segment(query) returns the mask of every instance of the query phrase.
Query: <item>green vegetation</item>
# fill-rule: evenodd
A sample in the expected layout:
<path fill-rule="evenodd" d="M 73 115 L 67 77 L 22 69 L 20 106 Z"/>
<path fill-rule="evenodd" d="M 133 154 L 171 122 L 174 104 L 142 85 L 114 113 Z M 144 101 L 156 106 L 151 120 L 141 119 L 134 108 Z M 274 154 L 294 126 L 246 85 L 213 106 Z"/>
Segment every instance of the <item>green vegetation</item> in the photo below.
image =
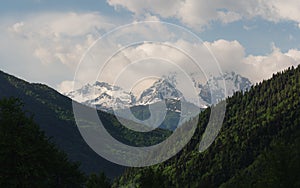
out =
<path fill-rule="evenodd" d="M 82 187 L 86 177 L 79 170 L 79 164 L 69 161 L 66 154 L 58 150 L 54 144 L 50 143 L 45 135 L 40 130 L 38 125 L 34 122 L 32 118 L 28 118 L 22 110 L 22 105 L 19 100 L 11 98 L 12 99 L 4 99 L 0 101 L 0 167 L 0 187 Z"/>
<path fill-rule="evenodd" d="M 98 175 L 94 174 L 87 176 L 79 170 L 79 163 L 73 162 L 70 161 L 65 153 L 61 151 L 52 143 L 48 139 L 31 117 L 23 111 L 23 105 L 18 98 L 5 98 L 0 101 L 0 183 L 0 187 L 84 187 L 91 188 L 98 187 L 105 188 L 110 187 L 110 181 L 103 172 Z"/>
<path fill-rule="evenodd" d="M 155 145 L 156 144 L 161 142 L 167 138 L 172 132 L 168 130 L 160 129 L 156 129 L 152 131 L 148 132 L 136 132 L 124 126 L 119 122 L 117 118 L 116 118 L 110 114 L 100 111 L 98 111 L 98 115 L 100 118 L 103 125 L 110 134 L 116 139 L 125 144 L 138 147 Z M 127 121 L 127 123 L 133 123 L 133 122 L 123 119 L 123 121 Z"/>
<path fill-rule="evenodd" d="M 142 168 L 133 168 L 129 169 L 113 183 L 113 187 L 154 187 L 154 185 L 159 185 L 159 187 L 299 187 L 300 183 L 300 157 L 299 153 L 300 139 L 300 65 L 297 69 L 291 68 L 283 72 L 273 75 L 272 79 L 263 82 L 252 87 L 250 91 L 235 93 L 233 97 L 226 99 L 227 105 L 226 113 L 222 129 L 218 136 L 210 147 L 205 151 L 201 153 L 198 150 L 200 140 L 209 119 L 210 111 L 210 107 L 199 115 L 199 121 L 197 129 L 192 139 L 184 149 L 174 157 L 164 163 L 150 167 Z"/>
<path fill-rule="evenodd" d="M 86 183 L 86 187 L 89 188 L 110 188 L 111 186 L 110 180 L 106 177 L 104 173 L 103 172 L 97 175 L 98 174 L 91 174 L 88 178 Z"/>

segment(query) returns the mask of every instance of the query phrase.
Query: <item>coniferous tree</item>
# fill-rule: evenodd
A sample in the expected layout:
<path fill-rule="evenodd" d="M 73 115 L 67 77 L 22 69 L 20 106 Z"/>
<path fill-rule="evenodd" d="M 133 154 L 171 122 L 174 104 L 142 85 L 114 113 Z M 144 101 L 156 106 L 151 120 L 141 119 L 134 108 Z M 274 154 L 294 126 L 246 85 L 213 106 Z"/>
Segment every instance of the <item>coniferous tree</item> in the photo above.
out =
<path fill-rule="evenodd" d="M 86 185 L 87 188 L 109 188 L 111 187 L 110 182 L 110 181 L 103 172 L 102 172 L 97 175 L 98 174 L 92 174 L 88 177 Z"/>
<path fill-rule="evenodd" d="M 38 125 L 34 122 L 32 117 L 29 117 L 22 109 L 23 105 L 18 99 L 12 98 L 0 100 L 0 187 L 82 187 L 85 181 L 85 177 L 83 173 L 79 171 L 79 164 L 69 161 L 66 154 L 56 148 L 54 144 L 50 142 L 48 138 L 40 130 Z"/>

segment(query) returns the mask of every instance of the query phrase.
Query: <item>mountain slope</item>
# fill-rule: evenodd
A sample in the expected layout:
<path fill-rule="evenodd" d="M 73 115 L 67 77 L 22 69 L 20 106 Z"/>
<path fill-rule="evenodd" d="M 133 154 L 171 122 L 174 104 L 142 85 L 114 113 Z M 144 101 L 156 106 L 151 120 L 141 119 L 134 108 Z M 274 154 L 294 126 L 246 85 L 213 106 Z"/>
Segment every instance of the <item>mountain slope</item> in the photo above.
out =
<path fill-rule="evenodd" d="M 46 136 L 50 137 L 52 141 L 68 154 L 69 158 L 73 161 L 77 161 L 81 162 L 81 167 L 83 171 L 87 173 L 103 171 L 111 178 L 120 174 L 125 168 L 110 162 L 100 157 L 93 151 L 89 147 L 82 138 L 75 123 L 72 107 L 72 100 L 69 98 L 42 84 L 32 84 L 0 71 L 0 98 L 7 97 L 16 97 L 21 99 L 24 104 L 25 108 L 29 115 L 33 113 L 35 122 L 39 124 L 40 128 L 45 132 Z M 137 146 L 154 144 L 164 139 L 170 132 L 158 130 L 143 134 L 136 133 L 119 124 L 113 115 L 98 111 L 99 117 L 108 131 L 110 133 L 119 140 L 125 143 L 135 145 Z M 85 107 L 89 111 L 89 107 Z"/>
<path fill-rule="evenodd" d="M 97 109 L 107 111 L 111 111 L 113 107 L 120 109 L 125 108 L 131 106 L 135 103 L 135 98 L 133 94 L 129 92 L 123 91 L 123 89 L 117 86 L 114 86 L 104 82 L 96 82 L 92 85 L 88 84 L 77 90 L 67 93 L 65 94 L 70 98 L 71 98 L 76 101 L 86 105 L 89 106 L 95 106 Z"/>
<path fill-rule="evenodd" d="M 39 127 L 22 109 L 22 105 L 18 99 L 12 98 L 8 99 L 0 99 L 0 167 L 0 187 L 79 187 L 83 185 L 85 180 L 84 174 L 78 170 L 79 166 L 77 163 L 69 162 L 67 155 L 56 147 L 53 143 L 49 143 L 48 138 L 41 132 Z"/>
<path fill-rule="evenodd" d="M 247 92 L 237 92 L 231 98 L 227 99 L 227 109 L 223 125 L 220 133 L 211 146 L 205 152 L 199 153 L 199 142 L 208 122 L 210 113 L 210 107 L 200 114 L 199 119 L 198 127 L 193 137 L 186 147 L 173 158 L 161 164 L 150 167 L 130 169 L 114 183 L 114 187 L 126 186 L 143 187 L 158 185 L 162 187 L 277 187 L 299 187 L 300 183 L 300 157 L 299 153 L 300 137 L 300 99 L 299 95 L 300 91 L 300 65 L 297 69 L 292 68 L 282 73 L 275 74 L 272 79 L 265 81 L 253 87 Z"/>
<path fill-rule="evenodd" d="M 199 95 L 208 105 L 215 104 L 219 101 L 223 100 L 227 97 L 231 96 L 237 91 L 246 91 L 250 88 L 252 84 L 251 83 L 247 78 L 243 77 L 240 75 L 233 72 L 227 72 L 222 75 L 223 76 L 217 77 L 213 77 L 208 80 L 205 85 L 198 85 L 199 89 L 200 90 Z M 224 87 L 225 84 L 225 89 Z"/>
<path fill-rule="evenodd" d="M 7 97 L 17 97 L 21 99 L 25 106 L 25 110 L 34 115 L 34 120 L 39 124 L 41 129 L 45 132 L 47 137 L 52 137 L 52 141 L 68 154 L 69 158 L 72 160 L 81 162 L 82 170 L 88 173 L 95 172 L 109 168 L 111 169 L 111 172 L 107 171 L 107 174 L 112 177 L 122 172 L 123 168 L 110 162 L 101 158 L 88 147 L 82 138 L 77 128 L 73 119 L 72 104 L 72 100 L 58 93 L 54 90 L 42 84 L 31 84 L 0 71 L 0 98 Z M 94 164 L 100 164 L 98 166 Z"/>
<path fill-rule="evenodd" d="M 160 125 L 159 128 L 173 131 L 183 123 L 198 115 L 198 114 L 202 109 L 191 103 L 185 101 L 172 98 L 168 98 L 170 99 L 164 99 L 164 103 L 166 104 L 166 115 L 163 121 Z M 154 113 L 151 115 L 149 109 L 150 105 L 142 105 L 138 105 L 140 106 L 134 106 L 130 108 L 131 112 L 137 119 L 141 120 L 145 120 L 149 118 L 154 118 L 160 116 L 156 114 L 155 113 L 161 113 L 161 109 L 156 109 L 158 110 L 153 109 Z M 182 107 L 187 109 L 184 113 L 181 109 Z M 156 105 L 156 103 L 152 103 L 151 105 Z M 161 100 L 163 99 L 158 99 Z"/>
<path fill-rule="evenodd" d="M 172 99 L 185 101 L 182 93 L 178 90 L 176 88 L 175 84 L 165 79 L 159 79 L 158 81 L 154 82 L 152 86 L 151 86 L 147 89 L 143 91 L 141 95 L 137 101 L 137 105 L 146 105 L 161 101 L 165 100 L 166 99 Z"/>

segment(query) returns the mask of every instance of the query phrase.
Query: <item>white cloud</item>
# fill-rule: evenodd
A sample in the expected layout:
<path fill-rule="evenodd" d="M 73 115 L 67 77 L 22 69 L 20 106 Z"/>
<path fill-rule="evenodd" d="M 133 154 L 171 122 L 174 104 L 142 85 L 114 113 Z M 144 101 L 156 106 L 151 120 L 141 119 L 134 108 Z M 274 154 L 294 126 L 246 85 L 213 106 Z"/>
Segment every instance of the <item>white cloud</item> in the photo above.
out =
<path fill-rule="evenodd" d="M 300 2 L 297 0 L 289 0 L 285 1 L 279 0 L 258 0 L 246 1 L 228 0 L 218 1 L 196 0 L 186 0 L 166 1 L 134 0 L 130 1 L 112 0 L 106 1 L 112 6 L 117 8 L 122 7 L 127 9 L 132 12 L 137 16 L 147 13 L 158 15 L 163 18 L 175 18 L 179 20 L 183 23 L 197 30 L 200 30 L 207 26 L 214 21 L 219 21 L 222 23 L 229 23 L 243 19 L 251 19 L 256 17 L 260 17 L 266 20 L 275 22 L 282 21 L 293 21 L 299 24 L 300 22 Z"/>
<path fill-rule="evenodd" d="M 62 82 L 58 85 L 57 86 L 58 91 L 62 93 L 66 93 L 73 90 L 74 88 L 74 81 L 71 81 L 67 80 Z"/>
<path fill-rule="evenodd" d="M 222 23 L 226 24 L 229 23 L 240 20 L 241 19 L 241 15 L 237 14 L 239 13 L 233 12 L 224 12 L 220 11 L 219 13 L 218 11 L 218 19 L 222 21 Z"/>
<path fill-rule="evenodd" d="M 110 18 L 103 16 L 96 12 L 83 12 L 79 13 L 69 12 L 42 12 L 38 13 L 32 13 L 22 17 L 22 19 L 17 20 L 13 17 L 5 17 L 1 18 L 0 32 L 1 36 L 0 55 L 5 63 L 2 69 L 33 82 L 43 82 L 55 87 L 64 80 L 69 80 L 73 78 L 76 67 L 82 56 L 88 47 L 98 38 L 109 30 L 115 27 L 118 22 Z"/>
<path fill-rule="evenodd" d="M 293 65 L 295 66 L 299 64 L 299 60 L 295 62 L 295 58 L 290 56 L 286 53 L 282 53 L 279 49 L 274 49 L 274 50 L 271 54 L 264 56 L 253 56 L 251 55 L 247 57 L 243 60 L 244 64 L 246 65 L 243 71 L 244 75 L 250 77 L 253 81 L 258 82 L 264 79 L 267 79 L 271 77 L 273 73 L 275 73 L 279 71 L 281 71 Z"/>
<path fill-rule="evenodd" d="M 206 42 L 204 43 L 207 47 L 211 49 L 214 55 L 217 59 L 223 71 L 229 71 L 233 70 L 238 71 L 236 67 L 240 67 L 241 61 L 245 56 L 245 50 L 243 46 L 237 41 L 230 41 L 222 40 L 223 39 L 212 42 Z"/>
<path fill-rule="evenodd" d="M 11 31 L 16 33 L 20 33 L 21 32 L 24 25 L 24 22 L 18 22 L 16 23 L 12 26 L 10 28 Z"/>
<path fill-rule="evenodd" d="M 300 23 L 300 11 L 299 13 L 300 7 L 300 2 L 297 0 L 284 0 L 286 1 L 278 0 L 270 0 L 272 1 L 267 1 L 270 8 L 271 6 L 275 9 L 278 16 L 278 19 L 288 20 L 295 21 L 299 23 Z"/>
<path fill-rule="evenodd" d="M 296 61 L 300 62 L 300 51 L 299 51 L 296 49 L 291 49 L 286 53 L 285 54 L 285 55 L 291 58 L 295 61 L 298 62 Z"/>
<path fill-rule="evenodd" d="M 109 23 L 107 19 L 97 13 L 66 13 L 68 14 L 56 15 L 53 17 L 51 14 L 49 17 L 45 16 L 44 18 L 42 16 L 43 21 L 45 19 L 46 20 L 50 19 L 51 20 L 48 24 L 48 28 L 50 31 L 56 35 L 60 35 L 77 36 L 85 35 L 93 31 L 95 31 L 95 29 L 108 29 L 112 27 L 113 25 Z"/>
<path fill-rule="evenodd" d="M 197 66 L 193 65 L 187 57 L 180 51 L 177 49 L 182 49 L 195 59 L 207 76 L 214 75 L 213 71 L 216 70 L 216 64 L 208 50 L 210 50 L 218 61 L 221 69 L 224 72 L 234 71 L 250 79 L 255 83 L 270 78 L 272 74 L 285 69 L 291 66 L 297 66 L 300 62 L 300 51 L 296 49 L 292 49 L 285 53 L 281 52 L 282 51 L 273 45 L 272 53 L 262 56 L 246 55 L 244 47 L 237 41 L 218 40 L 213 42 L 207 42 L 197 44 L 182 40 L 171 43 L 146 43 L 124 49 L 121 53 L 115 56 L 106 67 L 106 72 L 101 76 L 108 82 L 113 83 L 115 80 L 119 72 L 126 70 L 124 74 L 126 79 L 122 80 L 125 85 L 128 83 L 133 83 L 141 78 L 153 75 L 158 76 L 166 75 L 171 72 L 175 72 L 182 74 L 177 66 L 181 67 L 184 73 L 191 74 L 200 71 Z M 88 75 L 95 75 L 97 72 L 87 74 L 83 71 L 81 79 L 86 79 Z M 134 65 L 130 65 L 134 62 L 139 62 Z"/>
<path fill-rule="evenodd" d="M 270 78 L 272 74 L 286 69 L 291 66 L 296 66 L 300 64 L 300 51 L 296 49 L 292 49 L 285 53 L 278 48 L 273 46 L 271 54 L 261 55 L 263 56 L 246 55 L 244 47 L 237 41 L 218 40 L 213 42 L 205 42 L 196 47 L 195 45 L 186 41 L 178 41 L 170 45 L 189 50 L 191 56 L 195 57 L 199 65 L 206 70 L 210 70 L 209 66 L 216 66 L 212 61 L 211 54 L 207 53 L 206 47 L 209 48 L 217 60 L 223 72 L 234 71 L 247 77 L 255 83 Z M 168 47 L 155 44 L 144 44 L 140 46 L 123 52 L 128 59 L 140 58 L 145 57 L 150 55 L 156 57 L 162 57 L 176 63 L 177 65 L 182 66 L 187 73 L 191 73 L 197 69 L 186 62 L 187 60 L 185 56 L 179 52 Z M 171 71 L 175 71 L 175 69 L 171 69 L 169 65 L 165 65 L 161 64 L 158 70 L 156 65 L 148 64 L 147 69 L 143 66 L 136 70 L 135 71 L 140 73 L 144 71 L 148 71 L 152 70 L 157 72 L 161 71 L 161 74 Z M 197 51 L 193 51 L 193 49 L 197 49 Z M 206 75 L 210 75 L 207 71 Z"/>
<path fill-rule="evenodd" d="M 43 64 L 49 64 L 55 61 L 55 60 L 52 55 L 47 49 L 43 48 L 38 48 L 34 50 L 34 56 L 38 58 Z"/>
<path fill-rule="evenodd" d="M 224 72 L 233 71 L 243 75 L 248 78 L 255 83 L 262 81 L 263 79 L 267 79 L 271 78 L 272 74 L 286 69 L 291 66 L 296 66 L 300 64 L 300 51 L 296 49 L 292 49 L 285 53 L 278 48 L 274 45 L 273 45 L 271 54 L 257 56 L 251 55 L 246 55 L 244 47 L 237 41 L 218 40 L 213 42 L 204 42 L 204 45 L 208 47 L 212 52 L 218 61 L 222 71 Z M 205 59 L 207 57 L 202 55 L 203 58 L 205 62 Z"/>
<path fill-rule="evenodd" d="M 285 53 L 275 47 L 270 54 L 260 56 L 246 55 L 244 47 L 237 41 L 216 40 L 218 41 L 199 43 L 188 39 L 192 38 L 175 37 L 181 32 L 176 32 L 175 28 L 169 28 L 161 23 L 144 25 L 140 27 L 134 22 L 132 27 L 124 28 L 121 33 L 114 33 L 95 48 L 93 52 L 88 54 L 85 61 L 80 68 L 81 72 L 77 74 L 77 78 L 76 83 L 83 84 L 94 81 L 104 63 L 112 54 L 125 45 L 129 38 L 134 39 L 130 44 L 141 41 L 162 41 L 157 43 L 142 43 L 138 45 L 133 45 L 125 49 L 120 53 L 115 56 L 107 66 L 107 72 L 100 78 L 113 82 L 116 75 L 132 62 L 145 58 L 154 57 L 168 60 L 179 66 L 183 67 L 190 74 L 198 68 L 188 61 L 187 57 L 179 50 L 182 49 L 197 60 L 204 69 L 205 73 L 209 75 L 209 71 L 215 66 L 214 60 L 207 49 L 207 46 L 218 60 L 223 71 L 234 71 L 243 75 L 255 82 L 271 77 L 274 72 L 280 71 L 292 65 L 297 66 L 300 61 L 300 51 L 296 49 L 292 49 Z M 108 30 L 113 27 L 112 24 L 107 24 L 106 18 L 96 13 L 83 13 L 79 14 L 73 13 L 47 13 L 37 16 L 33 16 L 26 18 L 21 22 L 12 23 L 8 29 L 16 41 L 16 37 L 22 43 L 26 43 L 32 50 L 32 55 L 38 58 L 43 64 L 48 66 L 57 63 L 61 65 L 65 65 L 74 71 L 81 57 L 85 51 L 99 36 L 99 32 Z M 188 0 L 183 2 L 179 1 L 173 3 L 180 3 L 180 9 L 176 10 L 173 6 L 177 7 L 177 5 L 171 5 L 169 12 L 162 15 L 166 17 L 179 13 L 178 17 L 187 14 L 190 16 L 179 18 L 184 22 L 203 26 L 209 24 L 209 20 L 218 20 L 225 24 L 239 19 L 243 16 L 249 17 L 260 14 L 267 17 L 274 10 L 266 12 L 259 12 L 264 8 L 258 7 L 253 15 L 249 13 L 251 9 L 247 8 L 237 11 L 233 8 L 226 11 L 211 2 L 211 6 L 199 9 L 196 7 L 204 5 L 202 1 L 196 1 Z M 143 64 L 132 66 L 128 69 L 128 76 L 124 81 L 126 82 L 146 75 L 151 71 L 161 75 L 177 70 L 166 62 L 158 64 L 146 60 Z M 131 10 L 143 15 L 146 20 L 151 21 L 159 21 L 158 17 L 151 14 L 144 14 L 139 8 L 143 4 L 131 4 L 135 2 L 126 1 Z M 74 83 L 70 79 L 65 77 L 65 81 L 57 86 L 61 92 L 65 92 L 73 88 Z M 243 6 L 246 3 L 234 3 L 237 1 L 229 1 L 227 7 Z M 162 10 L 156 9 L 157 5 L 152 7 L 154 13 L 158 13 Z M 125 2 L 110 0 L 111 4 Z M 160 3 L 156 0 L 154 4 Z M 245 12 L 244 16 L 241 12 Z"/>
<path fill-rule="evenodd" d="M 33 55 L 39 59 L 43 64 L 59 63 L 59 62 L 68 66 L 75 68 L 85 50 L 101 35 L 100 32 L 104 32 L 115 26 L 110 23 L 108 19 L 95 12 L 87 13 L 74 13 L 47 13 L 39 14 L 27 17 L 24 22 L 17 22 L 7 29 L 14 37 L 30 45 L 33 50 Z"/>
<path fill-rule="evenodd" d="M 133 0 L 129 1 L 117 0 L 107 0 L 108 4 L 115 7 L 116 10 L 121 7 L 126 8 L 130 11 L 134 13 L 138 16 L 144 15 L 145 11 L 150 11 L 151 13 L 158 14 L 164 17 L 170 17 L 174 16 L 180 7 L 181 5 L 181 0 L 163 0 L 165 1 L 157 0 Z"/>

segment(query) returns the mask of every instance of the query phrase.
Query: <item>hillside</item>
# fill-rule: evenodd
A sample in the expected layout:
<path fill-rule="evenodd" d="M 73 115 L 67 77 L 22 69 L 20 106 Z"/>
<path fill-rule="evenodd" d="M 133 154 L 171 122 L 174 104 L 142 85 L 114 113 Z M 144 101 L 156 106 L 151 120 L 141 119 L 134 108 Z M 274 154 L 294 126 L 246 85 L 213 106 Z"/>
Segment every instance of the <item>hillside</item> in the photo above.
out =
<path fill-rule="evenodd" d="M 45 85 L 41 84 L 32 84 L 5 73 L 0 71 L 0 99 L 6 97 L 17 97 L 24 103 L 24 107 L 28 114 L 29 115 L 33 115 L 35 121 L 50 139 L 54 143 L 67 153 L 69 158 L 73 161 L 77 161 L 81 163 L 81 170 L 88 173 L 104 171 L 106 175 L 112 178 L 122 173 L 125 168 L 110 162 L 98 156 L 85 142 L 82 138 L 75 123 L 72 108 L 72 100 L 62 95 Z M 119 140 L 125 143 L 136 145 L 152 145 L 164 139 L 171 132 L 160 130 L 155 130 L 149 133 L 142 134 L 136 133 L 122 126 L 118 123 L 113 115 L 98 111 L 99 117 L 105 123 L 104 125 L 108 131 L 110 133 Z"/>
<path fill-rule="evenodd" d="M 114 182 L 114 187 L 128 186 L 139 187 L 300 187 L 300 149 L 300 99 L 299 95 L 300 91 L 300 65 L 297 69 L 291 68 L 283 72 L 273 75 L 272 79 L 263 82 L 251 87 L 250 91 L 244 92 L 237 92 L 231 97 L 226 100 L 227 104 L 227 108 L 223 125 L 220 133 L 211 146 L 205 152 L 199 153 L 199 143 L 209 118 L 210 112 L 210 107 L 200 114 L 198 126 L 193 137 L 186 147 L 173 158 L 161 164 L 145 168 L 131 168 Z"/>
<path fill-rule="evenodd" d="M 75 162 L 70 162 L 65 153 L 60 150 L 52 143 L 50 143 L 48 138 L 41 132 L 39 127 L 22 109 L 22 103 L 18 100 L 20 99 L 11 98 L 7 99 L 0 99 L 0 167 L 0 187 L 82 187 L 86 181 L 86 177 L 79 169 L 79 165 Z"/>

